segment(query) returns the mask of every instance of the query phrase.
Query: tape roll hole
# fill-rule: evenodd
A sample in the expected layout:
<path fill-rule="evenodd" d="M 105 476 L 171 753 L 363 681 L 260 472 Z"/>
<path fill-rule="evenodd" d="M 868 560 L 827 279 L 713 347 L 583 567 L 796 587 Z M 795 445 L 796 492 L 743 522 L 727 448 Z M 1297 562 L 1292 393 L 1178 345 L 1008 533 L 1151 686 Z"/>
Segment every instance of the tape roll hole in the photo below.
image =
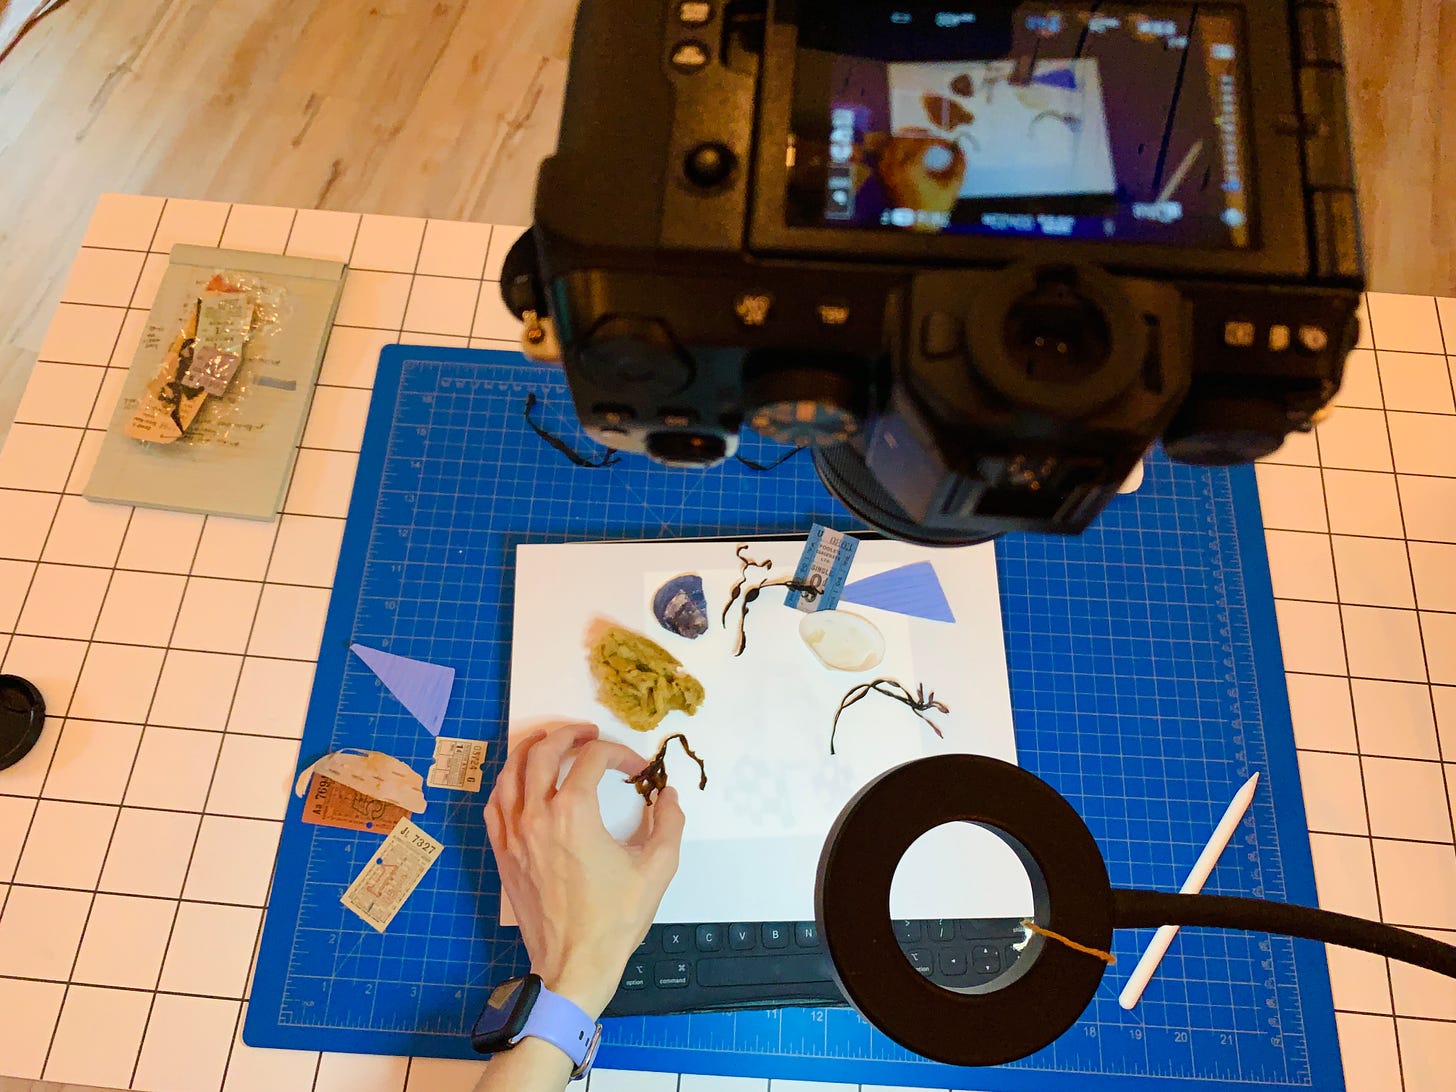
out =
<path fill-rule="evenodd" d="M 997 993 L 1023 976 L 1039 955 L 1044 942 L 1041 936 L 1028 936 L 1018 923 L 1037 917 L 1034 890 L 1045 888 L 1034 862 L 1011 836 L 996 828 L 972 822 L 949 822 L 925 832 L 906 851 L 896 868 L 890 890 L 889 910 L 896 939 L 909 964 L 940 989 L 962 994 Z"/>

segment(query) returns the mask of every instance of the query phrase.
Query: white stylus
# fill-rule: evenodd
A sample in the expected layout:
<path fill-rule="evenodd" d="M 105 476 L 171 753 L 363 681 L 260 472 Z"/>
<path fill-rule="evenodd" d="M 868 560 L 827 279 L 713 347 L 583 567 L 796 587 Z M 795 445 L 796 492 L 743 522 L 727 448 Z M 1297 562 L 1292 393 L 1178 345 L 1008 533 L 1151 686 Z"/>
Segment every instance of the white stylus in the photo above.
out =
<path fill-rule="evenodd" d="M 1198 894 L 1233 836 L 1253 800 L 1260 776 L 1256 772 L 1235 795 L 1181 889 L 1181 894 Z M 1178 925 L 1166 925 L 1159 928 L 1119 996 L 1119 1004 L 1128 1011 L 1135 1007 L 1178 931 Z"/>

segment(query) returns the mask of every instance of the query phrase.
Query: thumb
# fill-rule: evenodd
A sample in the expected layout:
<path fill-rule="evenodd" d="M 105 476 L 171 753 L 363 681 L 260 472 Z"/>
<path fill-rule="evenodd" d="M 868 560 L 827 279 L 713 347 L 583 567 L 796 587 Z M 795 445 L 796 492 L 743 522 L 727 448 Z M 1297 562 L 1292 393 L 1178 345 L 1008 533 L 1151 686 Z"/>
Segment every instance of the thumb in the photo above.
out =
<path fill-rule="evenodd" d="M 644 851 L 651 859 L 669 862 L 675 871 L 685 825 L 685 815 L 680 805 L 676 787 L 668 786 L 660 792 L 652 808 L 652 829 L 642 844 Z"/>

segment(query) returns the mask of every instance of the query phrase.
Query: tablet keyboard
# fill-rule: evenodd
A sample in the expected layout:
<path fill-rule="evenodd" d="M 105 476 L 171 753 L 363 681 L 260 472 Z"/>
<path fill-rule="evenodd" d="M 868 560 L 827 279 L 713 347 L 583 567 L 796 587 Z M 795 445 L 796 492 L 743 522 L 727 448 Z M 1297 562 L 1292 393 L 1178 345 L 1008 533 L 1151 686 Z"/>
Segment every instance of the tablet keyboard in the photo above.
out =
<path fill-rule="evenodd" d="M 814 922 L 655 924 L 631 960 L 605 1016 L 655 1015 L 805 1005 L 845 1005 Z M 895 934 L 911 965 L 938 984 L 951 988 L 975 987 L 989 982 L 1009 968 L 1019 955 L 1014 945 L 1024 940 L 1017 919 L 938 919 L 893 922 Z"/>

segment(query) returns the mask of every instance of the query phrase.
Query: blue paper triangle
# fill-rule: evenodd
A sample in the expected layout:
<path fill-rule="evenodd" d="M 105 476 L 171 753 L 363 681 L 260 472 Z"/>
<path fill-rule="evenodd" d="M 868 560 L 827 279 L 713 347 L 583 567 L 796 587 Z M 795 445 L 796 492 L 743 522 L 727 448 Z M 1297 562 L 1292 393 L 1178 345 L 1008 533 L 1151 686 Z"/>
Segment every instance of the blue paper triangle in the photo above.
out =
<path fill-rule="evenodd" d="M 397 698 L 431 735 L 438 736 L 441 730 L 452 690 L 455 673 L 454 669 L 392 654 L 355 643 L 350 646 L 352 651 L 364 661 L 392 694 Z"/>
<path fill-rule="evenodd" d="M 901 567 L 848 584 L 843 591 L 840 602 L 854 603 L 908 616 L 949 623 L 956 622 L 953 613 L 931 562 L 925 561 Z"/>
<path fill-rule="evenodd" d="M 1071 68 L 1059 68 L 1033 75 L 1030 82 L 1036 84 L 1076 91 L 1077 87 L 1076 76 Z"/>

